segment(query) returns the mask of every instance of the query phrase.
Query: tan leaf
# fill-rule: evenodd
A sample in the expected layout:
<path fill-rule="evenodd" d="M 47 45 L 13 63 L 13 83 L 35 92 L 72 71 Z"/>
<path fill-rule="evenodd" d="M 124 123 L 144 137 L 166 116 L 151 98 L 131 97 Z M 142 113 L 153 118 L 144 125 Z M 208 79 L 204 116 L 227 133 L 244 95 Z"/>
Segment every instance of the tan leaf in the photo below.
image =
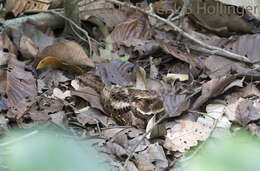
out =
<path fill-rule="evenodd" d="M 3 51 L 4 51 L 4 50 L 9 52 L 10 53 L 14 53 L 12 54 L 18 55 L 17 49 L 16 48 L 8 36 L 4 31 L 2 34 L 1 32 L 0 39 L 0 50 Z"/>
<path fill-rule="evenodd" d="M 7 53 L 2 52 L 4 51 L 0 51 L 0 66 L 3 66 L 1 67 L 0 68 L 0 81 L 1 79 L 0 84 L 0 93 L 5 93 L 7 84 L 7 71 L 3 69 L 6 67 L 7 69 L 8 61 L 9 54 Z"/>
<path fill-rule="evenodd" d="M 68 90 L 64 92 L 58 88 L 54 88 L 53 91 L 53 97 L 55 97 L 63 100 L 67 97 L 70 97 L 71 95 L 71 91 Z"/>
<path fill-rule="evenodd" d="M 20 50 L 22 54 L 25 58 L 32 58 L 36 57 L 37 53 L 38 55 L 39 49 L 37 47 L 30 38 L 24 35 L 21 37 L 20 44 Z"/>
<path fill-rule="evenodd" d="M 258 101 L 254 101 L 242 98 L 239 98 L 236 102 L 228 105 L 225 110 L 226 115 L 229 120 L 240 124 L 244 126 L 246 126 L 249 122 L 254 121 L 256 121 L 260 119 L 260 104 Z"/>
<path fill-rule="evenodd" d="M 72 72 L 80 75 L 83 74 L 83 70 L 79 67 L 75 65 L 71 64 L 68 64 L 58 58 L 49 56 L 41 60 L 37 66 L 37 70 L 45 68 L 59 69 Z"/>
<path fill-rule="evenodd" d="M 243 97 L 247 97 L 258 96 L 258 97 L 260 96 L 260 92 L 258 88 L 252 83 L 249 83 L 247 86 L 241 89 L 242 95 Z"/>
<path fill-rule="evenodd" d="M 67 42 L 59 43 L 49 46 L 42 50 L 38 56 L 41 58 L 48 57 L 46 56 L 51 56 L 59 58 L 60 60 L 65 62 L 69 64 L 76 65 L 82 65 L 90 67 L 94 67 L 95 66 L 91 59 L 89 59 L 82 47 L 77 43 L 73 41 L 69 41 Z"/>
<path fill-rule="evenodd" d="M 204 141 L 208 138 L 209 134 L 210 136 L 211 128 L 203 125 L 199 123 L 187 120 L 183 120 L 179 122 L 181 123 L 175 125 L 167 134 L 164 146 L 166 148 L 169 150 L 174 151 L 184 152 L 190 149 L 190 147 L 196 146 L 198 143 L 198 141 Z"/>
<path fill-rule="evenodd" d="M 178 79 L 181 81 L 185 81 L 189 80 L 189 75 L 187 74 L 178 74 L 168 73 L 166 77 L 167 77 L 168 80 L 173 80 L 174 81 Z"/>
<path fill-rule="evenodd" d="M 137 71 L 136 72 L 136 88 L 139 89 L 143 90 L 147 90 L 146 74 L 145 70 L 141 67 L 138 67 Z"/>
<path fill-rule="evenodd" d="M 8 12 L 11 12 L 16 16 L 20 13 L 27 10 L 47 10 L 49 7 L 51 3 L 51 0 L 9 0 L 5 2 L 5 7 Z"/>

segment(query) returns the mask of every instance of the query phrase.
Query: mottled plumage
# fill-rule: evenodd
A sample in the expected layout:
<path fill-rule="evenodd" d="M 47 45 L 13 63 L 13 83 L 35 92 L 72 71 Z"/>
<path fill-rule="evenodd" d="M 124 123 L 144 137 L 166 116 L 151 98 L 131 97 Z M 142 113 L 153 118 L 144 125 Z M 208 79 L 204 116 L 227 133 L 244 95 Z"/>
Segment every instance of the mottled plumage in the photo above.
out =
<path fill-rule="evenodd" d="M 163 103 L 156 92 L 151 90 L 142 90 L 129 87 L 113 86 L 109 87 L 104 85 L 99 77 L 92 74 L 88 74 L 83 77 L 79 78 L 82 82 L 89 86 L 93 88 L 99 93 L 101 97 L 100 99 L 105 111 L 120 125 L 126 125 L 130 126 L 134 125 L 133 120 L 140 119 L 145 123 L 152 115 L 160 113 L 164 111 Z"/>

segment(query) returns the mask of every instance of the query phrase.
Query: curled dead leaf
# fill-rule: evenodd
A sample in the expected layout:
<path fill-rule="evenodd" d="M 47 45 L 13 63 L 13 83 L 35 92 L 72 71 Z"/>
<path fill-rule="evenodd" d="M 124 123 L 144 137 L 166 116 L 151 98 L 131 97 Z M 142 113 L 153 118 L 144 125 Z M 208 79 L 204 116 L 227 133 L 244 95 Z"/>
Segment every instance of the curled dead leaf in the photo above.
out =
<path fill-rule="evenodd" d="M 37 70 L 45 68 L 59 69 L 67 71 L 71 71 L 72 72 L 80 75 L 83 74 L 83 70 L 79 67 L 75 65 L 71 64 L 68 64 L 64 62 L 60 59 L 56 57 L 53 57 L 49 56 L 47 57 L 46 57 L 40 61 L 36 68 Z"/>
<path fill-rule="evenodd" d="M 91 59 L 87 56 L 83 48 L 77 43 L 73 41 L 66 41 L 68 42 L 58 43 L 54 44 L 47 47 L 40 52 L 38 56 L 40 57 L 38 58 L 42 58 L 50 56 L 56 57 L 60 59 L 62 61 L 69 64 L 76 65 L 81 65 L 90 67 L 94 67 L 95 65 Z"/>

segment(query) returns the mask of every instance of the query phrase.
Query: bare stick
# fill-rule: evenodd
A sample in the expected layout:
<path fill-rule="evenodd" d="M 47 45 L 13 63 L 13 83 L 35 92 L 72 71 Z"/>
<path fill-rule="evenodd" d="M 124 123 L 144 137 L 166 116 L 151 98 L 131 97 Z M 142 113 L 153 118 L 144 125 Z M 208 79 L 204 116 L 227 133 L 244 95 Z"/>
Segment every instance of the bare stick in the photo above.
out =
<path fill-rule="evenodd" d="M 218 47 L 209 45 L 195 38 L 189 34 L 185 32 L 180 28 L 174 24 L 172 22 L 157 15 L 153 12 L 149 11 L 147 11 L 144 9 L 142 9 L 133 5 L 131 5 L 127 4 L 127 6 L 131 8 L 142 12 L 152 17 L 165 23 L 174 29 L 174 31 L 176 31 L 186 38 L 198 44 L 203 47 L 212 51 L 217 55 L 219 55 L 230 59 L 242 61 L 246 63 L 252 64 L 253 62 L 248 59 L 247 57 L 233 53 L 231 52 Z M 119 0 L 105 0 L 107 1 L 116 4 L 120 6 L 126 6 L 126 3 L 118 1 Z"/>

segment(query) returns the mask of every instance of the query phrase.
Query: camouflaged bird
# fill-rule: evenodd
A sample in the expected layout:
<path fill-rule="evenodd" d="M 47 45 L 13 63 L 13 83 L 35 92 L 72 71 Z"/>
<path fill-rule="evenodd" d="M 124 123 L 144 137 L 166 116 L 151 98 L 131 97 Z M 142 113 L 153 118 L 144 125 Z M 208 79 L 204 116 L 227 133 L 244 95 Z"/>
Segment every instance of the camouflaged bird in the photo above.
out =
<path fill-rule="evenodd" d="M 82 83 L 86 85 L 91 87 L 100 94 L 100 100 L 103 107 L 106 112 L 120 125 L 127 126 L 131 126 L 144 127 L 148 120 L 155 114 L 164 113 L 163 103 L 158 95 L 155 91 L 151 90 L 143 90 L 137 89 L 133 87 L 124 87 L 116 85 L 109 86 L 105 86 L 105 85 L 101 80 L 99 76 L 92 74 L 88 74 L 77 77 Z"/>

